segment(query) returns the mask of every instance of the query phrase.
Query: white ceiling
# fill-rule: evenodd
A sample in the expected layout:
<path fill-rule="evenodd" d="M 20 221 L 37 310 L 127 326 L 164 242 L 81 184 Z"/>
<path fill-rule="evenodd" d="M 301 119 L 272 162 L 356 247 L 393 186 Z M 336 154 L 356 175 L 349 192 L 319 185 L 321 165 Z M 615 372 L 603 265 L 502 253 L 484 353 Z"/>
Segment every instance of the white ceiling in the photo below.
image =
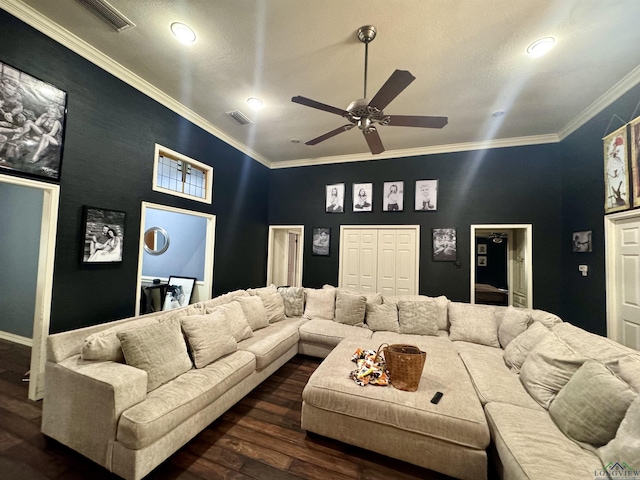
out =
<path fill-rule="evenodd" d="M 264 163 L 273 167 L 381 158 L 499 146 L 553 142 L 561 139 L 640 80 L 640 0 L 631 0 L 273 0 L 109 0 L 113 6 L 137 25 L 119 34 L 75 0 L 0 0 L 0 6 L 31 24 Z M 298 94 L 342 109 L 363 94 L 364 46 L 356 37 L 358 27 L 370 24 L 375 26 L 379 34 L 369 47 L 368 93 L 371 98 L 395 69 L 409 70 L 417 79 L 385 109 L 385 114 L 449 116 L 449 123 L 442 130 L 383 126 L 377 128 L 387 152 L 372 156 L 362 135 L 356 128 L 312 147 L 303 143 L 347 123 L 339 116 L 292 103 L 290 99 Z M 177 20 L 193 27 L 198 37 L 193 45 L 185 46 L 174 39 L 168 26 Z M 527 45 L 544 35 L 556 37 L 556 45 L 545 57 L 533 58 L 526 54 Z M 240 110 L 255 122 L 241 127 L 224 112 Z M 252 95 L 263 99 L 265 107 L 254 113 L 245 102 Z M 502 117 L 491 116 L 497 109 L 506 112 Z"/>

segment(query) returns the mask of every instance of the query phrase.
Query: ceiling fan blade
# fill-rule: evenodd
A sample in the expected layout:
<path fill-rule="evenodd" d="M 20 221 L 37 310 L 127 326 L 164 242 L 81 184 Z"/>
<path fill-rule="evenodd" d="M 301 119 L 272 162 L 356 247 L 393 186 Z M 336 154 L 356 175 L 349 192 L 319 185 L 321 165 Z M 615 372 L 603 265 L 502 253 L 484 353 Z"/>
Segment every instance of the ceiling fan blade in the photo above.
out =
<path fill-rule="evenodd" d="M 394 115 L 390 115 L 388 126 L 395 126 L 417 127 L 430 128 L 443 128 L 448 122 L 448 117 L 440 116 L 416 116 Z"/>
<path fill-rule="evenodd" d="M 291 98 L 292 102 L 318 109 L 324 111 L 342 116 L 348 115 L 348 112 L 345 110 L 325 104 L 300 96 L 296 96 Z"/>
<path fill-rule="evenodd" d="M 380 137 L 376 129 L 372 128 L 368 131 L 363 131 L 364 136 L 366 140 L 372 154 L 378 154 L 384 152 L 385 150 Z"/>
<path fill-rule="evenodd" d="M 304 143 L 307 145 L 316 145 L 316 144 L 326 140 L 343 132 L 349 130 L 355 126 L 352 124 L 347 124 L 313 139 Z"/>
<path fill-rule="evenodd" d="M 416 79 L 410 72 L 396 69 L 390 77 L 371 100 L 369 106 L 376 107 L 380 110 L 382 110 L 408 86 L 408 85 Z"/>

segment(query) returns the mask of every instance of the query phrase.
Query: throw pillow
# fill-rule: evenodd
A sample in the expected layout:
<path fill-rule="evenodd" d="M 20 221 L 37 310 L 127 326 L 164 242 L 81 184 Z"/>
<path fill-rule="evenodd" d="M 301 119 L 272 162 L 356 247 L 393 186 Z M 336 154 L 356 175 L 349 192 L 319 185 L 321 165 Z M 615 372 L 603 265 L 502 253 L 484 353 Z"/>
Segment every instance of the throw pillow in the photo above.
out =
<path fill-rule="evenodd" d="M 450 335 L 449 337 L 451 341 L 464 341 L 494 347 L 500 347 L 497 331 L 497 325 L 495 315 L 495 307 L 483 305 L 479 305 L 456 302 L 450 302 L 448 308 L 450 325 Z"/>
<path fill-rule="evenodd" d="M 336 297 L 335 318 L 338 323 L 355 326 L 363 326 L 366 312 L 366 297 L 362 295 L 353 294 L 338 290 Z"/>
<path fill-rule="evenodd" d="M 205 309 L 204 314 L 208 313 L 215 307 L 229 303 L 236 298 L 241 297 L 248 297 L 249 293 L 244 290 L 236 290 L 202 302 Z"/>
<path fill-rule="evenodd" d="M 440 309 L 435 301 L 407 301 L 403 300 L 398 302 L 399 334 L 409 334 L 428 335 L 435 336 L 438 330 L 438 317 L 440 314 Z"/>
<path fill-rule="evenodd" d="M 530 395 L 543 407 L 547 409 L 558 393 L 582 365 L 586 359 L 580 356 L 558 337 L 553 331 L 552 333 L 538 344 L 523 363 L 520 374 L 520 380 Z"/>
<path fill-rule="evenodd" d="M 329 288 L 317 289 L 305 288 L 306 305 L 305 306 L 304 317 L 311 319 L 318 319 L 333 320 L 335 313 L 335 299 L 336 293 L 335 288 Z"/>
<path fill-rule="evenodd" d="M 576 441 L 598 447 L 606 444 L 613 439 L 629 407 L 635 399 L 636 395 L 627 384 L 613 374 L 607 367 L 600 363 L 589 359 L 584 363 L 559 392 L 549 407 L 549 414 L 560 430 L 568 437 Z"/>
<path fill-rule="evenodd" d="M 551 335 L 551 331 L 540 322 L 533 322 L 526 331 L 519 335 L 506 346 L 504 350 L 503 358 L 507 366 L 515 373 L 519 373 L 523 363 L 532 350 L 545 338 Z"/>
<path fill-rule="evenodd" d="M 512 306 L 508 306 L 504 311 L 496 312 L 496 320 L 499 325 L 498 332 L 498 337 L 500 345 L 504 348 L 515 338 L 526 330 L 532 322 L 531 314 L 526 310 L 515 308 Z"/>
<path fill-rule="evenodd" d="M 236 297 L 234 301 L 239 303 L 242 309 L 246 319 L 252 331 L 255 331 L 269 326 L 269 320 L 261 298 L 257 296 L 251 296 L 247 297 Z"/>
<path fill-rule="evenodd" d="M 210 315 L 193 315 L 182 318 L 182 329 L 186 337 L 194 364 L 196 368 L 202 368 L 221 357 L 237 350 L 237 343 L 232 335 L 226 332 L 225 318 L 221 315 L 212 314 Z"/>
<path fill-rule="evenodd" d="M 251 295 L 257 295 L 262 300 L 270 323 L 275 323 L 284 319 L 285 317 L 285 309 L 282 296 L 279 294 L 275 285 L 269 285 L 271 286 L 250 290 Z"/>
<path fill-rule="evenodd" d="M 449 331 L 448 306 L 450 302 L 446 296 L 430 297 L 423 295 L 397 295 L 393 296 L 383 296 L 383 303 L 393 303 L 397 305 L 399 301 L 435 301 L 440 309 L 440 314 L 438 317 L 438 330 L 442 330 Z"/>
<path fill-rule="evenodd" d="M 288 317 L 301 317 L 304 312 L 304 289 L 301 287 L 281 287 L 277 289 L 283 299 L 285 314 Z"/>
<path fill-rule="evenodd" d="M 598 449 L 598 454 L 604 465 L 614 462 L 626 461 L 640 459 L 640 435 L 637 434 L 640 432 L 640 395 L 638 395 L 627 411 L 625 416 L 620 425 L 614 438 L 606 445 Z M 637 468 L 638 462 L 632 465 Z"/>
<path fill-rule="evenodd" d="M 192 368 L 192 363 L 189 357 L 183 335 L 179 325 L 171 322 L 165 322 L 159 324 L 151 325 L 117 333 L 117 337 L 120 341 L 124 355 L 127 364 L 145 371 L 148 375 L 147 384 L 147 393 L 166 383 Z"/>
<path fill-rule="evenodd" d="M 215 308 L 209 313 L 217 313 L 224 316 L 228 332 L 235 338 L 236 342 L 239 342 L 244 339 L 252 337 L 253 333 L 244 314 L 244 311 L 238 302 L 232 302 Z"/>
<path fill-rule="evenodd" d="M 538 321 L 542 324 L 549 329 L 553 328 L 553 326 L 558 324 L 563 323 L 562 319 L 556 315 L 543 310 L 536 309 L 531 312 L 533 321 Z"/>
<path fill-rule="evenodd" d="M 117 332 L 135 329 L 149 325 L 158 324 L 158 317 L 152 318 L 148 318 L 142 317 L 142 318 L 129 322 L 111 327 L 91 335 L 85 339 L 81 350 L 81 359 L 86 360 L 113 361 L 122 363 L 125 361 L 121 347 L 120 341 L 117 336 Z"/>
<path fill-rule="evenodd" d="M 621 359 L 616 363 L 618 364 L 612 366 L 619 377 L 629 384 L 636 393 L 640 394 L 640 354 L 631 354 Z"/>
<path fill-rule="evenodd" d="M 366 325 L 373 331 L 382 331 L 399 332 L 398 308 L 395 303 L 372 304 L 368 303 L 366 305 Z"/>

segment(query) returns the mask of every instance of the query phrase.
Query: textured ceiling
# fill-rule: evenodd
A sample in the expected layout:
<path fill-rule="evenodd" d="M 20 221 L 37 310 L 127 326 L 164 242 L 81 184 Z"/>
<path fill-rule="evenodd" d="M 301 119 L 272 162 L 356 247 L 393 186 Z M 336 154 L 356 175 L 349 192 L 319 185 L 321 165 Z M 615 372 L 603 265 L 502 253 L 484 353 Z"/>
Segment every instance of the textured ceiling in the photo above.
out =
<path fill-rule="evenodd" d="M 210 0 L 109 0 L 112 5 L 137 25 L 119 34 L 75 0 L 0 0 L 0 6 L 13 13 L 16 8 L 48 19 L 74 43 L 86 43 L 116 62 L 116 70 L 128 70 L 153 87 L 156 96 L 169 97 L 186 108 L 197 122 L 265 163 L 277 166 L 374 158 L 473 148 L 488 140 L 500 145 L 554 142 L 585 120 L 602 101 L 640 81 L 640 0 L 404 0 L 391 2 L 379 0 L 254 0 L 232 1 Z M 291 103 L 291 97 L 300 95 L 341 108 L 363 95 L 364 46 L 355 36 L 359 26 L 373 24 L 379 33 L 369 47 L 368 95 L 373 96 L 395 69 L 409 70 L 417 79 L 384 110 L 388 114 L 449 116 L 449 124 L 441 130 L 385 126 L 378 129 L 387 151 L 379 157 L 371 155 L 361 134 L 356 128 L 312 147 L 303 143 L 346 123 L 339 116 Z M 168 29 L 173 21 L 185 22 L 196 31 L 197 41 L 188 47 L 176 41 Z M 525 53 L 529 43 L 543 36 L 555 36 L 557 45 L 544 57 L 532 58 Z M 241 127 L 224 112 L 239 109 L 255 122 Z M 256 114 L 245 102 L 252 95 L 261 98 L 266 106 Z M 506 111 L 502 117 L 491 116 L 497 109 Z"/>

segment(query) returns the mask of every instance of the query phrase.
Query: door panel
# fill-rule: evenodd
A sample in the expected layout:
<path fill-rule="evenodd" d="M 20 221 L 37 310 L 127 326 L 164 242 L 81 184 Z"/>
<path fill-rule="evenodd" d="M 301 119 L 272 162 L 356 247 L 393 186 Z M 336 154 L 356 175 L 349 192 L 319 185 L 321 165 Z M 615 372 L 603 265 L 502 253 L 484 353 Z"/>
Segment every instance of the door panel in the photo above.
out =
<path fill-rule="evenodd" d="M 640 350 L 640 219 L 630 219 L 618 223 L 616 227 L 616 244 L 617 248 L 616 259 L 616 284 L 617 297 L 616 302 L 618 316 L 617 320 L 620 326 L 619 331 L 622 335 L 621 342 L 629 347 Z"/>
<path fill-rule="evenodd" d="M 358 291 L 367 292 L 376 292 L 377 258 L 377 231 L 365 230 L 361 232 L 360 241 L 360 255 L 359 284 Z"/>
<path fill-rule="evenodd" d="M 415 231 L 399 231 L 397 237 L 396 264 L 396 295 L 413 295 L 418 293 L 415 290 L 415 254 L 416 244 Z"/>
<path fill-rule="evenodd" d="M 357 291 L 359 287 L 359 276 L 360 254 L 360 231 L 350 231 L 345 237 L 344 253 L 345 259 L 343 266 L 343 270 L 341 286 L 345 288 L 352 289 Z"/>
<path fill-rule="evenodd" d="M 379 238 L 378 267 L 377 280 L 377 291 L 385 295 L 395 295 L 396 279 L 396 231 L 384 230 L 380 230 L 378 234 Z"/>

